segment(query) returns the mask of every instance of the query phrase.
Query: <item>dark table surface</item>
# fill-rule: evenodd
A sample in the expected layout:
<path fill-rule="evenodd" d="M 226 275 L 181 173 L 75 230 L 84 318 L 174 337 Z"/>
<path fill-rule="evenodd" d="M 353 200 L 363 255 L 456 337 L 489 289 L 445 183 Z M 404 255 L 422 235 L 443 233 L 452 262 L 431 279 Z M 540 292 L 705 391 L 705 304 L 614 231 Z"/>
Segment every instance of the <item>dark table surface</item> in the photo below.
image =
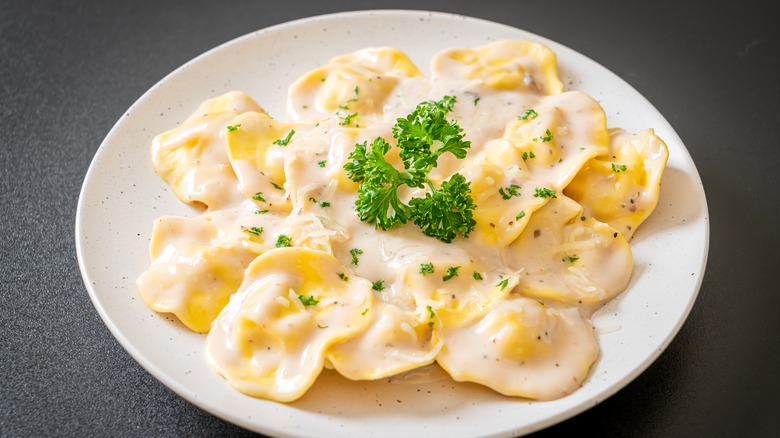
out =
<path fill-rule="evenodd" d="M 109 332 L 92 305 L 79 275 L 74 240 L 74 220 L 80 187 L 94 153 L 115 122 L 138 97 L 172 70 L 208 49 L 252 31 L 294 19 L 341 11 L 367 9 L 364 2 L 114 1 L 0 1 L 0 255 L 0 436 L 64 435 L 69 436 L 176 436 L 251 435 L 245 431 L 190 405 L 153 378 L 127 354 Z M 629 82 L 664 114 L 688 148 L 700 172 L 707 195 L 711 225 L 710 253 L 701 291 L 686 323 L 670 346 L 649 369 L 608 400 L 567 421 L 537 433 L 540 437 L 591 430 L 611 436 L 780 436 L 780 343 L 774 336 L 780 333 L 779 234 L 780 143 L 778 1 L 657 2 L 505 1 L 456 2 L 419 0 L 384 2 L 381 8 L 424 9 L 470 15 L 510 25 L 553 39 L 597 61 Z"/>

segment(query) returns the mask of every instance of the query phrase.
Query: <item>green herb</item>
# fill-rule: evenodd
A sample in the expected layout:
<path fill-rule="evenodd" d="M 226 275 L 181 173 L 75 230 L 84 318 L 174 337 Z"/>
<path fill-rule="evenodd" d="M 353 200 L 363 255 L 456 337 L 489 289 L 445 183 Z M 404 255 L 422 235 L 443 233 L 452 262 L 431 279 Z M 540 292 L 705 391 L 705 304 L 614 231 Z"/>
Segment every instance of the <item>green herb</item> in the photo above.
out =
<path fill-rule="evenodd" d="M 429 320 L 428 325 L 432 327 L 433 325 L 434 327 L 434 321 L 430 321 Z"/>
<path fill-rule="evenodd" d="M 274 141 L 273 144 L 281 146 L 287 146 L 289 142 L 294 134 L 295 134 L 295 130 L 294 129 L 289 132 L 285 138 L 286 139 L 279 139 Z"/>
<path fill-rule="evenodd" d="M 269 210 L 265 209 L 267 210 L 255 210 L 254 214 L 266 214 Z"/>
<path fill-rule="evenodd" d="M 252 197 L 253 200 L 255 200 L 263 202 L 268 202 L 263 198 L 262 193 L 263 192 L 256 192 Z"/>
<path fill-rule="evenodd" d="M 237 130 L 241 127 L 241 124 L 236 124 L 238 125 L 227 126 L 228 132 L 233 132 Z"/>
<path fill-rule="evenodd" d="M 378 136 L 370 145 L 366 142 L 357 145 L 344 166 L 349 179 L 360 184 L 356 204 L 356 212 L 362 221 L 373 223 L 384 230 L 412 221 L 422 229 L 423 233 L 448 243 L 459 234 L 465 237 L 474 229 L 476 222 L 473 218 L 474 205 L 471 196 L 470 185 L 461 174 L 456 173 L 438 189 L 426 176 L 437 164 L 438 157 L 448 152 L 461 159 L 465 157 L 471 142 L 463 140 L 462 130 L 455 121 L 448 121 L 446 115 L 455 104 L 455 97 L 446 96 L 440 101 L 429 101 L 419 104 L 414 111 L 405 118 L 398 118 L 393 128 L 393 136 L 397 141 L 405 171 L 399 171 L 384 159 L 392 146 L 383 138 Z M 430 190 L 424 198 L 412 198 L 407 205 L 400 200 L 397 189 L 404 185 L 413 188 L 423 188 L 427 185 Z"/>
<path fill-rule="evenodd" d="M 270 182 L 273 187 L 279 190 L 283 190 L 285 189 L 281 186 L 273 182 Z"/>
<path fill-rule="evenodd" d="M 349 278 L 343 273 L 338 273 L 339 278 L 345 282 L 349 280 Z"/>
<path fill-rule="evenodd" d="M 577 257 L 564 257 L 561 259 L 565 262 L 569 263 L 573 263 L 575 261 L 580 259 Z"/>
<path fill-rule="evenodd" d="M 345 117 L 339 117 L 342 121 L 338 124 L 344 126 L 345 126 L 349 125 L 352 121 L 352 119 L 359 115 L 357 114 L 359 113 L 354 113 L 350 114 Z"/>
<path fill-rule="evenodd" d="M 531 140 L 536 141 L 538 140 L 542 142 L 542 143 L 551 141 L 553 138 L 553 136 L 549 129 L 546 129 L 545 135 L 538 138 L 534 138 Z"/>
<path fill-rule="evenodd" d="M 324 329 L 329 327 L 327 326 L 322 326 L 318 324 L 317 327 L 321 329 Z"/>
<path fill-rule="evenodd" d="M 434 267 L 432 263 L 425 263 L 420 265 L 419 273 L 424 276 L 430 273 L 434 273 Z"/>
<path fill-rule="evenodd" d="M 363 251 L 357 248 L 350 249 L 350 253 L 352 257 L 352 259 L 351 263 L 357 266 L 359 262 L 357 256 L 364 253 L 363 252 Z"/>
<path fill-rule="evenodd" d="M 362 313 L 361 311 L 361 315 L 365 316 L 365 315 L 369 310 L 369 308 L 366 308 Z"/>
<path fill-rule="evenodd" d="M 457 276 L 457 272 L 459 268 L 460 270 L 460 266 L 456 266 L 458 267 L 448 267 L 446 272 L 444 276 L 443 277 L 443 281 L 447 281 Z"/>
<path fill-rule="evenodd" d="M 482 275 L 479 273 L 475 271 L 474 273 L 473 271 L 473 278 L 476 280 L 480 280 L 480 281 L 484 279 Z"/>
<path fill-rule="evenodd" d="M 518 117 L 519 120 L 531 120 L 537 117 L 538 113 L 534 110 L 530 109 L 526 111 L 524 115 Z"/>
<path fill-rule="evenodd" d="M 514 196 L 521 196 L 520 192 L 519 194 L 519 189 L 521 189 L 521 187 L 514 184 L 513 184 L 506 188 L 507 189 L 502 188 L 498 189 L 501 196 L 504 200 L 507 200 Z"/>
<path fill-rule="evenodd" d="M 357 85 L 354 87 L 354 91 L 356 95 L 359 94 L 359 87 Z"/>
<path fill-rule="evenodd" d="M 427 311 L 428 309 L 429 315 L 429 319 L 433 318 L 435 317 L 435 313 L 430 305 L 426 306 Z"/>
<path fill-rule="evenodd" d="M 617 165 L 614 163 L 612 163 L 611 166 L 613 172 L 618 173 L 622 171 L 624 172 L 627 170 L 627 166 L 625 165 Z"/>
<path fill-rule="evenodd" d="M 307 105 L 303 105 L 302 107 L 303 109 L 307 109 L 309 107 Z"/>
<path fill-rule="evenodd" d="M 349 110 L 348 106 L 344 105 L 339 105 L 338 108 L 345 110 Z"/>
<path fill-rule="evenodd" d="M 516 220 L 518 220 L 522 219 L 525 215 L 525 214 L 524 210 L 520 210 L 522 211 L 516 216 Z"/>
<path fill-rule="evenodd" d="M 580 147 L 579 150 L 582 151 L 586 149 L 584 147 Z"/>
<path fill-rule="evenodd" d="M 559 159 L 558 163 L 560 163 L 564 160 L 561 158 L 560 158 Z"/>
<path fill-rule="evenodd" d="M 317 201 L 315 198 L 311 197 L 308 200 L 324 208 L 325 207 L 330 207 L 331 204 L 329 202 L 323 201 Z"/>
<path fill-rule="evenodd" d="M 278 235 L 277 240 L 275 245 L 277 248 L 282 247 L 288 247 L 292 246 L 291 243 L 291 239 L 288 235 L 282 234 Z"/>
<path fill-rule="evenodd" d="M 352 98 L 345 101 L 348 103 L 351 102 L 359 100 L 356 98 Z"/>
<path fill-rule="evenodd" d="M 252 228 L 244 229 L 245 232 L 258 236 L 263 232 L 263 227 L 250 227 Z"/>
<path fill-rule="evenodd" d="M 318 304 L 320 300 L 316 300 L 313 296 L 304 296 L 300 294 L 297 295 L 297 296 L 304 306 L 313 306 Z"/>
<path fill-rule="evenodd" d="M 525 161 L 530 158 L 534 158 L 536 157 L 533 151 L 529 151 L 531 152 L 523 152 L 522 157 L 524 161 Z"/>
<path fill-rule="evenodd" d="M 478 101 L 482 98 L 478 97 L 474 100 L 474 106 L 476 106 L 478 102 Z"/>
<path fill-rule="evenodd" d="M 534 197 L 538 197 L 543 198 L 548 197 L 553 198 L 557 198 L 556 194 L 557 192 L 558 191 L 548 189 L 546 188 L 536 188 L 535 191 Z"/>
<path fill-rule="evenodd" d="M 580 217 L 581 221 L 585 221 L 586 219 L 586 217 L 584 216 L 582 216 Z"/>
<path fill-rule="evenodd" d="M 502 279 L 496 286 L 496 287 L 500 287 L 502 291 L 508 286 L 508 284 L 509 278 L 502 278 L 504 277 L 500 275 L 498 276 Z"/>
<path fill-rule="evenodd" d="M 376 291 L 381 291 L 385 288 L 384 285 L 384 279 L 382 279 L 372 283 L 372 289 Z"/>
<path fill-rule="evenodd" d="M 318 166 L 321 167 L 325 167 L 326 162 L 328 161 L 326 160 L 319 160 L 321 161 L 317 161 Z"/>

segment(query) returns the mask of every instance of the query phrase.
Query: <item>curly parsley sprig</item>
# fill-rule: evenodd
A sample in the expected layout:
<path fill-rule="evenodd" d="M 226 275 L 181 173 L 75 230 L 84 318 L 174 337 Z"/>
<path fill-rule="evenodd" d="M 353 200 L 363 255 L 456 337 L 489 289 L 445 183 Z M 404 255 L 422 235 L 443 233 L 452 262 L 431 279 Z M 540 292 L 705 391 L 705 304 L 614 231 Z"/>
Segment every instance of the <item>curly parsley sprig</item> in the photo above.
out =
<path fill-rule="evenodd" d="M 348 178 L 360 184 L 355 209 L 361 221 L 375 224 L 384 230 L 412 221 L 422 229 L 423 233 L 449 243 L 459 234 L 465 237 L 474 229 L 476 222 L 473 218 L 474 203 L 471 196 L 470 183 L 461 175 L 456 173 L 438 188 L 427 177 L 441 155 L 448 152 L 462 160 L 466 155 L 471 142 L 463 140 L 463 131 L 454 120 L 450 121 L 446 116 L 452 109 L 456 101 L 455 96 L 445 96 L 439 101 L 429 101 L 419 104 L 414 111 L 405 118 L 398 118 L 393 128 L 393 136 L 399 148 L 405 171 L 398 170 L 384 158 L 392 147 L 383 137 L 377 137 L 370 145 L 366 142 L 357 145 L 344 166 Z M 423 188 L 427 186 L 430 190 L 424 198 L 412 198 L 407 205 L 399 198 L 398 189 L 404 185 L 413 188 Z"/>

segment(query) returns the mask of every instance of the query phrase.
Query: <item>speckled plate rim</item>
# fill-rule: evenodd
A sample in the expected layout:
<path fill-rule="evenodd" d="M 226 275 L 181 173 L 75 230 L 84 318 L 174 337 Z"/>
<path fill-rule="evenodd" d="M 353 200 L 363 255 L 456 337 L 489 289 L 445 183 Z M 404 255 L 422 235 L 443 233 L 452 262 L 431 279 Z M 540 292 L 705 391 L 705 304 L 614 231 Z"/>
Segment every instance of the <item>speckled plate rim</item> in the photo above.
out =
<path fill-rule="evenodd" d="M 597 63 L 557 43 L 519 29 L 474 18 L 435 12 L 394 10 L 339 13 L 293 21 L 254 32 L 210 50 L 171 73 L 138 99 L 108 134 L 95 155 L 82 187 L 76 215 L 76 247 L 83 280 L 98 313 L 117 340 L 148 372 L 186 400 L 222 418 L 249 429 L 278 436 L 431 436 L 515 436 L 535 431 L 572 417 L 614 394 L 647 368 L 671 342 L 690 312 L 702 282 L 709 246 L 709 223 L 704 190 L 694 164 L 678 135 L 656 109 L 627 83 Z M 181 205 L 150 168 L 149 147 L 152 136 L 180 123 L 202 100 L 236 88 L 246 91 L 272 113 L 282 114 L 286 85 L 302 73 L 327 62 L 330 57 L 372 45 L 392 45 L 406 52 L 424 72 L 430 56 L 446 47 L 473 47 L 505 38 L 530 39 L 544 43 L 557 52 L 561 77 L 567 89 L 579 89 L 598 99 L 607 113 L 609 127 L 622 127 L 634 132 L 651 126 L 670 148 L 670 158 L 662 185 L 676 187 L 662 192 L 658 208 L 632 239 L 636 269 L 628 290 L 593 316 L 602 353 L 581 390 L 557 401 L 539 402 L 502 397 L 477 385 L 439 381 L 424 383 L 351 382 L 325 371 L 310 392 L 296 403 L 284 404 L 249 398 L 234 391 L 208 367 L 203 356 L 203 336 L 189 333 L 178 323 L 148 310 L 135 289 L 134 280 L 148 265 L 148 242 L 153 219 L 164 214 L 193 215 L 192 211 Z"/>

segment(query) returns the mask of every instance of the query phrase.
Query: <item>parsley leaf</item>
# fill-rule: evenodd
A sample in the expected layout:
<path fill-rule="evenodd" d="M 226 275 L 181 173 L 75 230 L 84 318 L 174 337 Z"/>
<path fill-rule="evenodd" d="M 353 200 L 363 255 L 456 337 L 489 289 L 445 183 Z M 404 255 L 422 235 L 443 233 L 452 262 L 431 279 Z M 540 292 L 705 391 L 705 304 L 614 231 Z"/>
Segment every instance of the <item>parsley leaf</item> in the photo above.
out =
<path fill-rule="evenodd" d="M 425 198 L 413 198 L 409 204 L 417 211 L 413 222 L 419 226 L 426 235 L 434 237 L 449 244 L 459 233 L 465 237 L 474 229 L 476 222 L 473 218 L 473 211 L 476 207 L 471 196 L 470 183 L 460 174 L 456 173 L 449 180 L 442 183 L 441 190 L 431 186 L 432 191 L 427 193 Z"/>
<path fill-rule="evenodd" d="M 258 236 L 263 232 L 263 227 L 252 227 L 244 230 L 246 232 L 253 235 Z"/>
<path fill-rule="evenodd" d="M 275 245 L 277 248 L 282 247 L 288 247 L 292 246 L 291 243 L 291 238 L 285 234 L 282 234 L 278 235 L 277 240 Z"/>
<path fill-rule="evenodd" d="M 538 113 L 534 110 L 530 109 L 526 111 L 524 115 L 518 117 L 519 120 L 531 120 L 537 117 Z"/>
<path fill-rule="evenodd" d="M 499 188 L 499 192 L 502 198 L 502 199 L 507 200 L 514 196 L 521 196 L 520 192 L 519 194 L 519 189 L 521 189 L 521 187 L 514 184 L 511 185 L 505 189 L 506 188 Z"/>
<path fill-rule="evenodd" d="M 456 266 L 458 267 L 448 267 L 447 271 L 443 277 L 443 281 L 447 281 L 457 276 L 458 276 L 457 272 L 460 267 L 461 266 Z"/>
<path fill-rule="evenodd" d="M 293 128 L 287 135 L 284 139 L 279 139 L 274 141 L 273 144 L 281 146 L 287 146 L 292 137 L 295 133 L 295 131 Z"/>
<path fill-rule="evenodd" d="M 480 280 L 480 281 L 484 279 L 483 276 L 479 273 L 475 271 L 473 273 L 473 278 L 476 280 Z"/>
<path fill-rule="evenodd" d="M 313 306 L 319 303 L 319 300 L 317 300 L 312 296 L 304 296 L 300 294 L 297 295 L 297 296 L 304 306 Z"/>
<path fill-rule="evenodd" d="M 385 288 L 384 285 L 384 279 L 382 279 L 372 283 L 372 289 L 376 291 L 381 291 Z"/>
<path fill-rule="evenodd" d="M 611 166 L 613 172 L 618 173 L 622 171 L 624 172 L 627 170 L 627 166 L 625 165 L 617 165 L 614 163 L 612 163 Z"/>
<path fill-rule="evenodd" d="M 239 124 L 235 125 L 227 126 L 228 132 L 233 132 L 237 130 L 241 127 L 241 124 Z"/>
<path fill-rule="evenodd" d="M 252 197 L 253 200 L 255 200 L 263 202 L 267 202 L 262 195 L 262 192 L 256 192 Z"/>
<path fill-rule="evenodd" d="M 363 254 L 363 251 L 357 248 L 350 249 L 350 253 L 352 257 L 352 259 L 351 263 L 357 266 L 359 262 L 357 256 L 358 255 Z"/>
<path fill-rule="evenodd" d="M 577 257 L 564 257 L 561 259 L 565 262 L 569 263 L 573 263 L 575 261 L 580 259 Z"/>
<path fill-rule="evenodd" d="M 502 280 L 497 284 L 496 283 L 496 287 L 500 287 L 502 291 L 508 286 L 508 284 L 509 278 L 504 278 L 504 277 L 499 275 L 499 276 Z"/>
<path fill-rule="evenodd" d="M 424 276 L 430 273 L 434 273 L 434 267 L 432 263 L 425 263 L 420 265 L 419 273 Z"/>
<path fill-rule="evenodd" d="M 543 198 L 548 197 L 552 198 L 556 198 L 558 197 L 556 195 L 557 191 L 545 188 L 536 188 L 535 191 L 534 197 L 538 197 Z"/>
<path fill-rule="evenodd" d="M 321 167 L 325 167 L 326 162 L 328 161 L 326 160 L 319 160 L 321 161 L 317 161 L 318 166 Z"/>

